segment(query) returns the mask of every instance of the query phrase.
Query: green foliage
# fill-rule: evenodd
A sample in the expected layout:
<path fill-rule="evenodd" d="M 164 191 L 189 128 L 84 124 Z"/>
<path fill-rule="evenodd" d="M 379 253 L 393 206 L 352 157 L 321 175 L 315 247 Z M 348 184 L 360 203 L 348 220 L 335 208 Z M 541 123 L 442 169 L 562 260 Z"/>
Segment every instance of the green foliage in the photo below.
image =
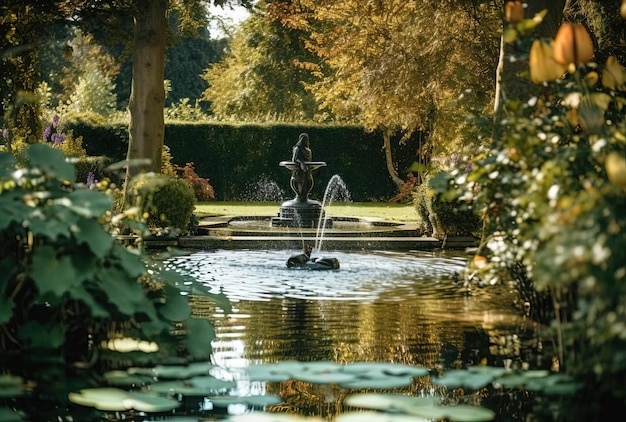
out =
<path fill-rule="evenodd" d="M 201 97 L 209 103 L 210 108 L 217 118 L 224 120 L 249 121 L 301 121 L 312 120 L 316 114 L 321 114 L 313 94 L 305 89 L 305 84 L 314 81 L 312 73 L 301 64 L 306 61 L 317 61 L 305 47 L 303 32 L 285 27 L 275 12 L 281 8 L 279 4 L 271 11 L 272 2 L 260 2 L 259 7 L 269 9 L 264 13 L 252 14 L 241 26 L 229 43 L 230 51 L 219 63 L 213 64 L 203 72 L 202 77 L 209 85 Z"/>
<path fill-rule="evenodd" d="M 253 124 L 237 124 L 218 122 L 192 123 L 169 123 L 165 127 L 165 142 L 174 164 L 194 163 L 194 170 L 200 177 L 210 180 L 218 200 L 238 200 L 264 179 L 277 183 L 282 191 L 290 195 L 289 174 L 277 164 L 292 157 L 292 148 L 300 133 L 307 132 L 311 135 L 313 153 L 316 160 L 327 162 L 328 166 L 316 172 L 312 196 L 321 200 L 327 183 L 334 174 L 340 175 L 346 184 L 354 201 L 385 200 L 395 195 L 397 188 L 388 175 L 384 157 L 380 150 L 381 132 L 369 132 L 358 126 L 344 125 L 292 124 L 281 123 Z M 67 125 L 73 132 L 87 140 L 84 145 L 88 155 L 110 157 L 114 162 L 125 160 L 128 147 L 128 127 L 121 123 L 102 126 L 92 126 L 83 119 L 76 123 Z M 411 165 L 416 159 L 416 149 L 420 142 L 420 133 L 416 133 L 394 150 L 394 159 L 400 172 L 408 172 Z M 399 136 L 392 138 L 392 142 L 399 142 Z"/>
<path fill-rule="evenodd" d="M 185 180 L 161 174 L 143 174 L 135 178 L 132 182 L 131 189 L 136 197 L 141 214 L 147 214 L 146 221 L 150 230 L 155 231 L 162 229 L 167 229 L 180 232 L 186 230 L 191 218 L 195 204 L 195 196 L 193 188 Z"/>
<path fill-rule="evenodd" d="M 431 177 L 426 175 L 423 179 L 424 181 L 413 192 L 413 202 L 419 217 L 420 225 L 420 229 L 424 234 L 438 238 L 444 238 L 448 236 L 480 236 L 481 222 L 479 217 L 471 207 L 471 205 L 455 198 L 449 198 L 443 193 L 438 193 L 433 191 L 429 184 Z"/>
<path fill-rule="evenodd" d="M 87 374 L 75 373 L 77 367 L 89 367 L 92 357 L 97 355 L 101 343 L 122 330 L 142 339 L 155 339 L 162 345 L 160 353 L 179 353 L 184 350 L 187 356 L 207 358 L 211 348 L 201 349 L 193 338 L 175 350 L 167 347 L 166 339 L 180 321 L 205 343 L 215 334 L 208 322 L 191 320 L 188 303 L 175 288 L 163 283 L 176 275 L 154 270 L 148 278 L 148 267 L 140 252 L 122 246 L 106 231 L 106 223 L 110 215 L 111 197 L 95 190 L 77 188 L 71 182 L 75 176 L 74 167 L 65 160 L 62 151 L 43 144 L 34 144 L 24 150 L 23 164 L 19 164 L 10 153 L 0 152 L 0 320 L 0 372 L 10 372 L 34 383 L 37 387 L 29 393 L 38 398 L 38 394 L 56 397 L 63 402 L 68 398 L 63 386 L 77 386 L 67 377 L 78 376 L 83 384 L 87 383 Z M 44 411 L 35 404 L 37 400 L 28 400 L 23 403 L 34 420 L 50 420 L 58 417 L 34 416 Z"/>
<path fill-rule="evenodd" d="M 489 258 L 488 264 L 477 267 L 485 278 L 493 281 L 510 279 L 509 269 L 521 264 L 537 290 L 549 292 L 553 299 L 555 320 L 553 324 L 561 362 L 569 370 L 593 381 L 593 394 L 612 396 L 622 404 L 626 394 L 620 386 L 626 371 L 626 359 L 622 352 L 625 346 L 622 323 L 626 318 L 623 302 L 626 296 L 624 251 L 626 244 L 623 234 L 626 227 L 626 136 L 624 68 L 609 58 L 606 63 L 587 63 L 571 69 L 563 78 L 544 84 L 541 95 L 530 98 L 510 98 L 505 107 L 507 117 L 499 123 L 499 134 L 478 159 L 470 173 L 457 172 L 437 178 L 432 185 L 443 193 L 448 183 L 459 188 L 455 195 L 475 202 L 485 218 L 487 231 L 480 252 Z"/>

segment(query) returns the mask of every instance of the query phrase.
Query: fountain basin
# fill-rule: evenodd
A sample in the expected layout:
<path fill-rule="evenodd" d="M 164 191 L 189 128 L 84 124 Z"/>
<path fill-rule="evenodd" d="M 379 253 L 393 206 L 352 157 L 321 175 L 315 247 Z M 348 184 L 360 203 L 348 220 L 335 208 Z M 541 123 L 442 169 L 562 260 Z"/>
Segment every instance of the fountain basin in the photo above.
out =
<path fill-rule="evenodd" d="M 299 169 L 300 169 L 300 164 L 298 162 L 290 161 L 281 161 L 278 166 L 284 167 L 291 171 L 295 171 Z M 312 162 L 306 161 L 308 162 L 304 162 L 310 172 L 316 170 L 321 167 L 325 167 L 327 164 L 324 162 Z"/>
<path fill-rule="evenodd" d="M 221 216 L 201 218 L 199 224 L 197 235 L 159 241 L 156 239 L 144 242 L 147 248 L 175 247 L 197 249 L 281 249 L 302 250 L 304 245 L 315 245 L 318 232 L 316 228 L 275 227 L 271 223 L 273 216 Z M 449 249 L 461 250 L 478 246 L 478 239 L 469 236 L 449 237 L 444 240 L 422 235 L 416 222 L 395 222 L 378 219 L 332 216 L 333 226 L 325 228 L 323 234 L 323 249 L 337 251 L 364 250 L 376 250 L 399 251 Z"/>

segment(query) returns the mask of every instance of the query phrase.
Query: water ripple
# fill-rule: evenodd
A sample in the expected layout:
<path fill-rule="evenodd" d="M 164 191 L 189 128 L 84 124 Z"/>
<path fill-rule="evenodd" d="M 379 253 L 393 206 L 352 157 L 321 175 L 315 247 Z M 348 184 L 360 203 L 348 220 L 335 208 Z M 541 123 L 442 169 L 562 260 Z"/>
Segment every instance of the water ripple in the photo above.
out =
<path fill-rule="evenodd" d="M 399 289 L 403 290 L 405 298 L 435 291 L 442 296 L 457 294 L 457 287 L 449 281 L 453 274 L 462 270 L 465 266 L 467 257 L 462 254 L 415 252 L 405 253 L 380 251 L 358 252 L 332 251 L 321 253 L 319 257 L 333 257 L 339 260 L 341 269 L 320 271 L 298 268 L 286 268 L 286 259 L 300 251 L 286 250 L 217 250 L 212 251 L 197 251 L 184 255 L 169 258 L 165 260 L 167 268 L 192 277 L 194 281 L 190 288 L 196 291 L 201 290 L 214 293 L 222 290 L 232 301 L 247 300 L 266 301 L 278 297 L 314 300 L 347 300 L 374 301 L 385 297 L 385 292 L 393 290 L 397 293 L 387 300 L 394 300 Z"/>

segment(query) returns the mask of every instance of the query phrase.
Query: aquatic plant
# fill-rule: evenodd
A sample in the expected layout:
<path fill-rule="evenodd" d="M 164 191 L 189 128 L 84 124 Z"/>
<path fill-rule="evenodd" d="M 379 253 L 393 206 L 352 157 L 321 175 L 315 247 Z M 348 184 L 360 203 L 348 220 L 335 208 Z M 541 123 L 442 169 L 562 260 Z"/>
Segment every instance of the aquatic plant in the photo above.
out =
<path fill-rule="evenodd" d="M 14 397 L 7 402 L 15 410 L 22 410 L 33 420 L 55 420 L 64 407 L 55 405 L 49 408 L 41 403 L 66 403 L 68 392 L 80 386 L 93 386 L 107 341 L 113 336 L 129 335 L 142 340 L 158 342 L 159 347 L 152 353 L 153 359 L 174 356 L 196 359 L 210 357 L 213 328 L 207 320 L 192 318 L 188 302 L 172 284 L 162 282 L 176 275 L 150 269 L 139 250 L 123 247 L 104 229 L 111 218 L 111 197 L 98 191 L 74 186 L 74 167 L 68 163 L 60 150 L 44 144 L 32 144 L 24 150 L 22 164 L 10 153 L 0 152 L 0 345 L 0 371 L 28 383 L 28 390 L 11 381 L 20 394 L 8 394 L 2 388 L 2 397 Z M 228 302 L 222 295 L 210 295 L 228 309 Z M 18 395 L 26 395 L 28 399 L 18 400 Z"/>

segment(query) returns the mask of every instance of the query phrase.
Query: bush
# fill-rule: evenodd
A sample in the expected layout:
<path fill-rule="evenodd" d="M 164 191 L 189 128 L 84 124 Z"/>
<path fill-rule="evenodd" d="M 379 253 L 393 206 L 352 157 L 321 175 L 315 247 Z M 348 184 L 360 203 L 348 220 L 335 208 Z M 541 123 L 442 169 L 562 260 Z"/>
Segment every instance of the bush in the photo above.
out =
<path fill-rule="evenodd" d="M 421 184 L 415 189 L 413 194 L 415 206 L 420 220 L 420 230 L 425 234 L 442 239 L 448 236 L 476 236 L 481 228 L 481 220 L 467 204 L 458 199 L 449 199 L 443 194 L 434 192 L 430 187 L 428 183 L 428 178 L 425 178 L 425 182 Z"/>
<path fill-rule="evenodd" d="M 136 191 L 139 207 L 143 215 L 147 214 L 146 224 L 151 231 L 158 232 L 162 229 L 186 232 L 195 206 L 195 195 L 191 186 L 184 180 L 161 174 L 148 173 L 140 176 L 133 182 L 133 186 Z"/>
<path fill-rule="evenodd" d="M 183 167 L 176 167 L 180 177 L 186 181 L 192 188 L 194 192 L 196 200 L 201 201 L 215 200 L 215 191 L 207 178 L 201 178 L 195 171 L 193 163 L 188 163 Z"/>

